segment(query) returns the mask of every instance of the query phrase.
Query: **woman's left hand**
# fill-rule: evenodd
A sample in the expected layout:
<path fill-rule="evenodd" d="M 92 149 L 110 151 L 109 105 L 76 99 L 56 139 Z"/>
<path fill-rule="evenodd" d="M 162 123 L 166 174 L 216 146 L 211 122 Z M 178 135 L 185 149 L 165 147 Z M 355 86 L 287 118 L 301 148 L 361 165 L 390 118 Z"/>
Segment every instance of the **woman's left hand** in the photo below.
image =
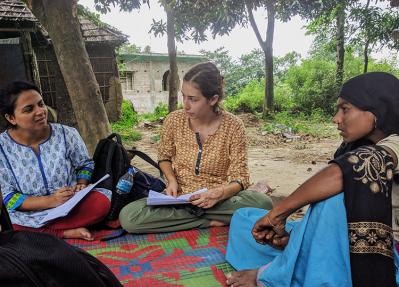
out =
<path fill-rule="evenodd" d="M 87 187 L 87 184 L 82 183 L 78 183 L 73 187 L 73 191 L 76 192 L 77 192 Z"/>
<path fill-rule="evenodd" d="M 192 204 L 202 208 L 207 209 L 212 207 L 222 200 L 223 200 L 223 189 L 221 188 L 214 188 L 202 193 L 193 195 L 189 199 Z"/>

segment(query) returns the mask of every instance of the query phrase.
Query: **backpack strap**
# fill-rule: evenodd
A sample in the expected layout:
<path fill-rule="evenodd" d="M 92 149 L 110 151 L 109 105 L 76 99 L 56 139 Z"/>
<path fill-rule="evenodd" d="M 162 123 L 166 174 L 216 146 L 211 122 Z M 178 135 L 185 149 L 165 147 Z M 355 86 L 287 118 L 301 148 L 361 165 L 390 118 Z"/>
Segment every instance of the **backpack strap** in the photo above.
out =
<path fill-rule="evenodd" d="M 1 205 L 0 216 L 0 228 L 1 226 L 0 232 L 11 230 L 13 230 L 12 224 L 7 210 L 3 201 L 2 201 Z"/>
<path fill-rule="evenodd" d="M 99 156 L 102 151 L 103 147 L 106 143 L 106 140 L 102 139 L 104 140 L 100 140 L 96 147 L 95 151 L 93 155 L 93 161 L 96 162 Z"/>
<path fill-rule="evenodd" d="M 133 159 L 135 155 L 139 157 L 151 165 L 155 168 L 159 170 L 161 178 L 162 176 L 163 178 L 163 174 L 158 164 L 149 156 L 145 153 L 136 149 L 127 150 L 133 155 Z"/>

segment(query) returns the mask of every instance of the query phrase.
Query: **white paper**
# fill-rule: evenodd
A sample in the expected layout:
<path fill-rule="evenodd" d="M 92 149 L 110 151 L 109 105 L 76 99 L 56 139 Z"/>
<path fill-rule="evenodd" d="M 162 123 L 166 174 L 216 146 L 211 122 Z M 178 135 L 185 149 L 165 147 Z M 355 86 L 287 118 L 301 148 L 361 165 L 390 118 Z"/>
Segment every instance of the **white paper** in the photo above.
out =
<path fill-rule="evenodd" d="M 74 196 L 64 203 L 63 204 L 51 209 L 46 210 L 42 213 L 47 213 L 42 219 L 39 223 L 45 223 L 49 221 L 57 218 L 66 216 L 90 191 L 94 189 L 95 186 L 109 177 L 109 174 L 107 174 L 104 176 L 96 182 L 87 186 L 87 187 L 75 193 Z"/>
<path fill-rule="evenodd" d="M 180 195 L 182 196 L 175 197 L 167 195 L 151 190 L 150 189 L 149 194 L 147 200 L 147 205 L 163 205 L 184 204 L 188 204 L 190 203 L 189 199 L 192 195 L 197 194 L 199 194 L 208 191 L 206 188 L 204 188 L 191 193 Z"/>

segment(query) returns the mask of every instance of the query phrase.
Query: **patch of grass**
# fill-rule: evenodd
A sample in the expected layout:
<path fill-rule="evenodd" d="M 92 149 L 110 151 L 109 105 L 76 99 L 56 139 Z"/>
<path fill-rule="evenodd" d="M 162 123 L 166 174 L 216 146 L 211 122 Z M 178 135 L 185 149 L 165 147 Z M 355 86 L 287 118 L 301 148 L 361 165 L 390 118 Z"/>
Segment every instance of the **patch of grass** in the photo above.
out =
<path fill-rule="evenodd" d="M 139 116 L 139 121 L 144 121 L 144 120 L 152 122 L 158 121 L 161 118 L 165 118 L 168 114 L 169 113 L 167 104 L 161 103 L 155 108 L 155 109 L 153 113 L 149 113 L 143 114 Z"/>
<path fill-rule="evenodd" d="M 152 135 L 151 140 L 153 142 L 158 142 L 160 139 L 160 135 L 158 134 L 153 136 Z"/>
<path fill-rule="evenodd" d="M 130 102 L 124 100 L 122 103 L 122 108 L 121 117 L 117 122 L 111 123 L 112 131 L 120 134 L 125 144 L 130 144 L 135 141 L 140 140 L 142 136 L 139 132 L 134 130 L 134 126 L 138 123 L 138 115 L 134 111 Z"/>
<path fill-rule="evenodd" d="M 315 110 L 310 116 L 306 115 L 302 113 L 297 114 L 293 114 L 289 112 L 285 111 L 277 113 L 271 115 L 262 129 L 269 132 L 288 132 L 300 134 L 304 135 L 308 135 L 319 138 L 332 138 L 339 137 L 335 126 L 332 122 L 330 117 L 325 115 L 319 110 Z"/>

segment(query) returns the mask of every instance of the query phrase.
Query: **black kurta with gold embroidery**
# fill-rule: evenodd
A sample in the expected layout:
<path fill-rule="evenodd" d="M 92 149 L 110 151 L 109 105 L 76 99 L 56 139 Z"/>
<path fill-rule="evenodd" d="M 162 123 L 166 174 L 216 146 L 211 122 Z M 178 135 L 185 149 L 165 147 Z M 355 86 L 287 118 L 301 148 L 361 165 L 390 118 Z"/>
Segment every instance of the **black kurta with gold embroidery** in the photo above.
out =
<path fill-rule="evenodd" d="M 393 255 L 392 215 L 391 211 L 392 207 L 391 197 L 393 173 L 393 159 L 381 146 L 363 146 L 335 158 L 332 162 L 340 166 L 343 173 L 344 183 L 345 205 L 347 213 L 351 269 L 353 286 L 382 286 L 386 287 L 395 286 L 395 269 Z"/>

